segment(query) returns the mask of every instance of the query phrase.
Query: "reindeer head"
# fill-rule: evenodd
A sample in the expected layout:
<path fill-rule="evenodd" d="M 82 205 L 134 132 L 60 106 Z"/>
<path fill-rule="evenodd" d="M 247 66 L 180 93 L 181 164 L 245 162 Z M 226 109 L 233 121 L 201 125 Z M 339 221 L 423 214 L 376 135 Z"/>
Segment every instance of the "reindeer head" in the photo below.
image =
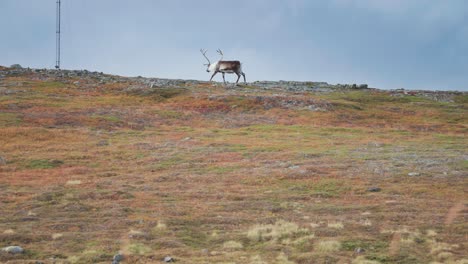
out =
<path fill-rule="evenodd" d="M 216 67 L 217 61 L 216 63 L 212 65 L 209 59 L 207 58 L 206 54 L 207 50 L 201 49 L 200 50 L 200 51 L 204 57 L 205 57 L 208 62 L 208 64 L 204 64 L 206 67 L 207 65 L 207 70 L 205 71 L 209 72 L 213 70 L 213 67 Z M 219 61 L 221 61 L 223 58 L 223 53 L 219 48 L 217 51 L 220 56 L 221 54 L 221 57 Z"/>

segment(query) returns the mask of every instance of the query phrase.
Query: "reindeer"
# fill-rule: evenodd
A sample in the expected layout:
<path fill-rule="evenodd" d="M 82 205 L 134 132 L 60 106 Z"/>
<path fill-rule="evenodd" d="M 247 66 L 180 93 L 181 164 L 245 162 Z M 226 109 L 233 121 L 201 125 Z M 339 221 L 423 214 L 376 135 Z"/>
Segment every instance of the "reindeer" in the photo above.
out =
<path fill-rule="evenodd" d="M 211 82 L 214 76 L 219 72 L 223 73 L 222 74 L 224 84 L 226 84 L 225 77 L 225 73 L 235 73 L 238 77 L 236 84 L 237 84 L 242 74 L 244 81 L 245 84 L 246 82 L 245 73 L 243 73 L 242 68 L 240 61 L 223 61 L 223 53 L 219 48 L 217 51 L 220 56 L 221 54 L 221 59 L 216 62 L 213 65 L 207 57 L 206 54 L 207 50 L 205 50 L 201 49 L 200 51 L 205 58 L 207 59 L 208 63 L 209 64 L 203 64 L 207 66 L 207 72 L 213 72 L 213 74 L 210 79 L 210 83 Z"/>

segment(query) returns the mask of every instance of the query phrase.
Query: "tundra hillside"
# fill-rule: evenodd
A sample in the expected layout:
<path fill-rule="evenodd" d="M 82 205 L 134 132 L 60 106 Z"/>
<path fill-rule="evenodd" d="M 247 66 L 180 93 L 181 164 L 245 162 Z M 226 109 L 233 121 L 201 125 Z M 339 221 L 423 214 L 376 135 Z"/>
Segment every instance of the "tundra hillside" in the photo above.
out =
<path fill-rule="evenodd" d="M 160 263 L 164 260 L 188 263 L 467 263 L 467 204 L 468 140 L 468 96 L 466 92 L 440 92 L 366 89 L 365 85 L 330 85 L 325 83 L 273 82 L 251 83 L 238 87 L 195 81 L 119 77 L 94 72 L 15 69 L 2 67 L 0 71 L 0 249 L 0 263 L 111 263 L 115 254 L 114 263 Z M 17 246 L 24 250 L 14 253 L 9 246 Z"/>

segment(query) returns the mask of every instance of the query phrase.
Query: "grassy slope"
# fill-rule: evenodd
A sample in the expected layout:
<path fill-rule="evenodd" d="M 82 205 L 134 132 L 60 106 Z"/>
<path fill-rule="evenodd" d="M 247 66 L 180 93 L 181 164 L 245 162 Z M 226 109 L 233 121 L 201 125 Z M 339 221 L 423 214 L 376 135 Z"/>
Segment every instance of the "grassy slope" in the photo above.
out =
<path fill-rule="evenodd" d="M 221 87 L 201 85 L 176 92 L 158 91 L 141 95 L 122 92 L 129 84 L 106 84 L 94 88 L 87 83 L 76 85 L 50 81 L 37 81 L 24 76 L 7 78 L 4 83 L 18 83 L 7 88 L 17 92 L 0 96 L 0 155 L 8 161 L 0 167 L 0 246 L 21 245 L 27 250 L 25 255 L 16 256 L 0 253 L 0 262 L 56 258 L 65 263 L 108 263 L 116 252 L 121 251 L 127 256 L 126 263 L 158 263 L 166 254 L 175 257 L 179 263 L 351 263 L 428 263 L 432 261 L 447 263 L 466 263 L 467 233 L 466 217 L 467 129 L 467 97 L 459 96 L 454 103 L 440 103 L 412 96 L 394 97 L 384 92 L 351 91 L 317 95 L 305 93 L 297 94 L 241 88 L 227 90 Z M 332 111 L 315 112 L 260 100 L 273 97 L 278 101 L 318 101 L 331 103 Z M 381 192 L 366 192 L 372 186 L 383 188 Z M 366 251 L 356 255 L 355 248 L 361 248 Z M 407 176 L 414 171 L 419 176 Z"/>

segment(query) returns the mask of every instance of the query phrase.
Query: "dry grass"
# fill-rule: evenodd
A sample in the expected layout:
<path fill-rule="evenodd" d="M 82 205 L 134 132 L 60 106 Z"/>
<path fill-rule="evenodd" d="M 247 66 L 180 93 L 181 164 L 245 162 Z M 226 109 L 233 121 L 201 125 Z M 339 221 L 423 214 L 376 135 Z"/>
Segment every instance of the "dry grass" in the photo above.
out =
<path fill-rule="evenodd" d="M 466 160 L 468 145 L 465 134 L 468 130 L 467 100 L 462 96 L 452 103 L 440 103 L 412 96 L 394 97 L 385 92 L 358 91 L 323 94 L 260 90 L 254 87 L 227 89 L 206 84 L 186 87 L 183 91 L 172 93 L 167 89 L 146 94 L 124 92 L 130 83 L 95 85 L 91 79 L 81 85 L 72 85 L 74 80 L 37 80 L 32 76 L 7 77 L 3 83 L 17 83 L 8 89 L 25 91 L 1 96 L 0 101 L 0 157 L 5 161 L 0 166 L 0 246 L 19 245 L 27 249 L 25 254 L 16 256 L 0 254 L 0 262 L 27 263 L 56 257 L 58 263 L 109 263 L 116 252 L 123 252 L 128 263 L 158 263 L 168 254 L 181 263 L 309 263 L 312 258 L 316 263 L 466 263 Z M 287 102 L 325 102 L 332 106 L 328 111 L 310 111 L 300 107 L 287 106 Z M 368 187 L 380 187 L 381 192 L 367 192 Z M 357 256 L 356 247 L 366 250 Z M 414 171 L 419 176 L 407 176 Z"/>
<path fill-rule="evenodd" d="M 248 230 L 247 236 L 250 240 L 258 242 L 268 240 L 277 240 L 298 234 L 306 234 L 310 231 L 304 228 L 300 228 L 297 224 L 289 222 L 282 220 L 278 220 L 275 224 L 261 225 L 256 225 Z"/>
<path fill-rule="evenodd" d="M 315 251 L 321 253 L 328 253 L 335 252 L 340 250 L 341 244 L 339 241 L 333 240 L 322 240 L 317 242 L 315 246 Z"/>
<path fill-rule="evenodd" d="M 228 241 L 223 243 L 223 249 L 228 250 L 239 250 L 243 249 L 243 247 L 242 243 L 235 241 Z"/>
<path fill-rule="evenodd" d="M 329 222 L 327 225 L 328 228 L 341 229 L 345 228 L 344 227 L 343 223 L 341 222 Z"/>

